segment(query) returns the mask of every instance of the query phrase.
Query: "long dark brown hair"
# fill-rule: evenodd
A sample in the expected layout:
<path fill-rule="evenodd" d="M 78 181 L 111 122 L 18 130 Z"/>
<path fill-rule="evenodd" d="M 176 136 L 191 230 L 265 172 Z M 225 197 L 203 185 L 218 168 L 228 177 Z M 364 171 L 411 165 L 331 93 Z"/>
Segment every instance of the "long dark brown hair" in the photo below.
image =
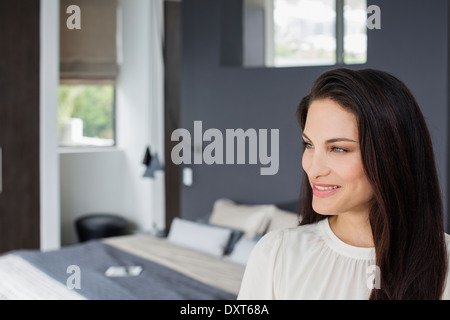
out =
<path fill-rule="evenodd" d="M 324 72 L 316 79 L 309 94 L 301 100 L 297 110 L 297 115 L 300 126 L 304 129 L 309 107 L 313 100 L 329 98 L 353 113 L 357 120 L 359 140 L 363 167 L 374 191 L 374 200 L 369 213 L 369 218 L 375 246 L 376 263 L 380 270 L 381 289 L 372 289 L 369 299 L 440 299 L 444 289 L 447 267 L 447 260 L 443 216 L 443 209 L 431 138 L 426 123 L 416 100 L 406 85 L 393 75 L 382 71 L 370 69 L 351 70 L 344 67 Z M 327 217 L 315 212 L 312 207 L 312 191 L 306 174 L 304 174 L 301 188 L 299 212 L 302 225 L 316 222 Z"/>

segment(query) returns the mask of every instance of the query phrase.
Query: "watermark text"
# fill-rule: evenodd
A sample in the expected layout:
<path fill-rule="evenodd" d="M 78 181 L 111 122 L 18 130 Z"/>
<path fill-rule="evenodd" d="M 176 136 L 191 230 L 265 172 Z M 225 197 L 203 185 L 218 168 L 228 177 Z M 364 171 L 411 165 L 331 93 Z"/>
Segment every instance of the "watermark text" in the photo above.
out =
<path fill-rule="evenodd" d="M 179 141 L 179 143 L 172 148 L 171 155 L 172 162 L 177 165 L 184 164 L 200 164 L 204 163 L 208 165 L 216 164 L 220 165 L 225 164 L 247 164 L 246 158 L 248 158 L 248 164 L 258 164 L 258 162 L 264 166 L 260 168 L 260 175 L 275 175 L 279 169 L 279 129 L 270 129 L 270 144 L 268 129 L 262 129 L 256 130 L 251 128 L 244 131 L 243 129 L 225 129 L 225 137 L 219 129 L 211 128 L 203 132 L 202 121 L 194 121 L 194 131 L 193 138 L 187 129 L 181 128 L 174 130 L 171 136 L 171 141 Z M 203 147 L 204 142 L 210 143 Z"/>

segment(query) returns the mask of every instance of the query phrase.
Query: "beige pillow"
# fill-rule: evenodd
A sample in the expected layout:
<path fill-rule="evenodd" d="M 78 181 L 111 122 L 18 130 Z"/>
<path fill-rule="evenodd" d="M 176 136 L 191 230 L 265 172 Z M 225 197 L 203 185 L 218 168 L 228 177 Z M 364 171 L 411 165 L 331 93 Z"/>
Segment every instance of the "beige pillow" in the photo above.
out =
<path fill-rule="evenodd" d="M 274 230 L 286 228 L 290 227 L 294 227 L 298 226 L 299 221 L 298 216 L 298 214 L 284 210 L 280 209 L 276 206 L 273 211 L 270 223 L 267 232 L 273 231 Z"/>
<path fill-rule="evenodd" d="M 208 222 L 211 224 L 242 230 L 245 236 L 249 238 L 253 238 L 257 235 L 265 232 L 269 223 L 272 213 L 275 208 L 273 205 L 249 205 L 237 204 L 233 201 L 228 199 L 218 199 L 214 204 L 212 212 Z"/>

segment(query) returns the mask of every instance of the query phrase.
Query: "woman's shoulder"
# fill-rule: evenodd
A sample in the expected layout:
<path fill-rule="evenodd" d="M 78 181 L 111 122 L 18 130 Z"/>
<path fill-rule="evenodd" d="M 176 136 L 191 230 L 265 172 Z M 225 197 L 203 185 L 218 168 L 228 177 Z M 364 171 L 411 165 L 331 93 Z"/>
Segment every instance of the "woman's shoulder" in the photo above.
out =
<path fill-rule="evenodd" d="M 271 250 L 282 247 L 293 245 L 297 246 L 304 242 L 308 242 L 312 239 L 315 239 L 321 236 L 320 235 L 319 226 L 320 222 L 317 223 L 307 224 L 294 227 L 291 227 L 274 230 L 266 234 L 258 241 L 257 245 L 260 249 Z"/>
<path fill-rule="evenodd" d="M 442 297 L 443 300 L 450 300 L 450 264 L 449 262 L 447 274 L 446 283 Z M 445 242 L 446 246 L 447 254 L 450 260 L 450 235 L 447 233 L 445 233 Z"/>
<path fill-rule="evenodd" d="M 307 237 L 307 235 L 314 234 L 315 225 L 303 225 L 301 226 L 278 229 L 266 233 L 256 244 L 250 254 L 246 267 L 238 299 L 255 299 L 259 300 L 264 299 L 274 299 L 274 285 L 278 288 L 281 274 L 289 275 L 286 268 L 294 267 L 298 266 L 298 259 L 302 262 L 302 248 L 297 245 L 307 247 L 306 243 L 303 238 Z"/>
<path fill-rule="evenodd" d="M 445 239 L 446 249 L 449 256 L 450 258 L 450 234 L 446 233 L 444 233 L 445 237 Z M 450 268 L 450 265 L 449 266 Z"/>
<path fill-rule="evenodd" d="M 276 237 L 281 235 L 296 236 L 301 236 L 311 234 L 315 234 L 317 233 L 319 224 L 324 223 L 325 220 L 321 220 L 321 221 L 309 224 L 306 224 L 293 227 L 288 227 L 279 229 L 272 231 L 265 235 L 266 236 L 272 236 Z"/>
<path fill-rule="evenodd" d="M 450 256 L 450 234 L 446 233 L 444 233 L 445 237 L 445 242 L 447 251 Z"/>
<path fill-rule="evenodd" d="M 445 241 L 447 244 L 450 243 L 450 235 L 447 233 L 445 233 Z"/>

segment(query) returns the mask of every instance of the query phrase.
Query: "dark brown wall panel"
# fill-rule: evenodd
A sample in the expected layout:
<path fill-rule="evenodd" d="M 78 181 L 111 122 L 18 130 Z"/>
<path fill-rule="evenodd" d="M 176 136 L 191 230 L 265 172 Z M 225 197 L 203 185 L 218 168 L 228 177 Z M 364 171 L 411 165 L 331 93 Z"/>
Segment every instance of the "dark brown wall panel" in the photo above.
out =
<path fill-rule="evenodd" d="M 164 43 L 165 77 L 165 174 L 166 208 L 166 229 L 169 230 L 172 220 L 176 217 L 180 216 L 180 194 L 181 168 L 171 162 L 171 150 L 178 143 L 171 141 L 171 135 L 173 131 L 179 127 L 180 98 L 181 48 L 181 2 L 165 1 L 164 5 L 165 19 L 165 39 Z"/>
<path fill-rule="evenodd" d="M 39 152 L 39 8 L 39 0 L 0 1 L 0 148 L 2 148 L 2 192 L 0 196 L 0 252 L 24 248 L 39 248 L 40 238 Z"/>

